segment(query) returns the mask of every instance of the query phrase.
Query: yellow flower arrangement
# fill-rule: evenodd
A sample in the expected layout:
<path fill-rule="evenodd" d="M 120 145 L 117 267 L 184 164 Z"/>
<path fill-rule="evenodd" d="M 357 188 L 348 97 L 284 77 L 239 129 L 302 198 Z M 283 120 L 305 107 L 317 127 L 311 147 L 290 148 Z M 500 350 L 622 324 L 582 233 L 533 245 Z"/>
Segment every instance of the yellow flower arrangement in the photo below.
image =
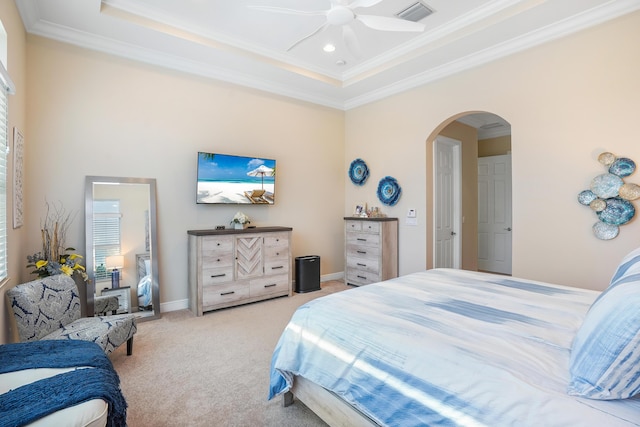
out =
<path fill-rule="evenodd" d="M 65 247 L 64 243 L 67 231 L 73 219 L 71 215 L 66 213 L 60 206 L 52 206 L 47 203 L 47 214 L 44 223 L 41 227 L 42 245 L 42 251 L 34 254 L 27 256 L 27 268 L 34 268 L 31 274 L 36 274 L 40 278 L 60 274 L 65 274 L 71 277 L 76 271 L 86 282 L 88 279 L 85 268 L 81 263 L 83 256 L 69 251 L 75 251 L 75 249 L 70 247 Z"/>

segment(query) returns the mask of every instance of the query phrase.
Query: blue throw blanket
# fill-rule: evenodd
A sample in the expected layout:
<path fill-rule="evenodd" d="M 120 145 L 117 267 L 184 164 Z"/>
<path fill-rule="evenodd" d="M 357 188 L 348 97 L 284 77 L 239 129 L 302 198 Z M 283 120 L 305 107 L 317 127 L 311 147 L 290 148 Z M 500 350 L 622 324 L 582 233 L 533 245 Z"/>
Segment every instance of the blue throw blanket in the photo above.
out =
<path fill-rule="evenodd" d="M 68 340 L 39 341 L 4 345 L 0 346 L 0 373 L 36 368 L 64 368 L 88 366 L 94 369 L 78 369 L 28 384 L 0 395 L 0 427 L 12 427 L 26 425 L 59 410 L 94 399 L 102 399 L 108 402 L 109 408 L 108 426 L 126 426 L 126 411 L 127 405 L 119 386 L 119 378 L 110 361 L 99 346 L 92 342 Z"/>

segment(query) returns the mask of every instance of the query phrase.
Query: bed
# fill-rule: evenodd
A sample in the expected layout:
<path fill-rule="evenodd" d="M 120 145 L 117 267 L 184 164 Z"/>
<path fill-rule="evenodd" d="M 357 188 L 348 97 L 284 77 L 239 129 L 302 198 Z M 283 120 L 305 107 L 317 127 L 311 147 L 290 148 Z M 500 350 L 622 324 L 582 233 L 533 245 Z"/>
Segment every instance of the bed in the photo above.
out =
<path fill-rule="evenodd" d="M 0 426 L 27 426 L 31 427 L 48 426 L 71 427 L 126 426 L 126 402 L 121 392 L 119 378 L 110 361 L 100 346 L 92 342 L 71 340 L 43 340 L 0 345 Z"/>
<path fill-rule="evenodd" d="M 434 269 L 321 297 L 302 306 L 295 312 L 275 348 L 271 365 L 269 399 L 284 395 L 285 407 L 296 397 L 331 425 L 472 426 L 640 426 L 640 251 L 634 251 L 622 261 L 606 291 L 599 292 L 491 274 L 449 269 Z"/>

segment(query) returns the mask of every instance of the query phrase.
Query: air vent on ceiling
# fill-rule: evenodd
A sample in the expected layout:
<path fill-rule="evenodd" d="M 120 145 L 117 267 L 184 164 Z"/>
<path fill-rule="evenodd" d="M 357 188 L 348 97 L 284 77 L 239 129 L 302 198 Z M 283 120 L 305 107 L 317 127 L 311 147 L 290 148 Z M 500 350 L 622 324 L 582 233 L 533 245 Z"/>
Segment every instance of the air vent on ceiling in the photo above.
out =
<path fill-rule="evenodd" d="M 493 122 L 495 123 L 490 123 L 480 126 L 480 128 L 486 130 L 498 128 L 504 126 L 503 124 L 498 122 Z"/>
<path fill-rule="evenodd" d="M 410 21 L 417 22 L 432 14 L 434 11 L 422 2 L 417 2 L 400 12 L 395 15 L 402 19 Z"/>

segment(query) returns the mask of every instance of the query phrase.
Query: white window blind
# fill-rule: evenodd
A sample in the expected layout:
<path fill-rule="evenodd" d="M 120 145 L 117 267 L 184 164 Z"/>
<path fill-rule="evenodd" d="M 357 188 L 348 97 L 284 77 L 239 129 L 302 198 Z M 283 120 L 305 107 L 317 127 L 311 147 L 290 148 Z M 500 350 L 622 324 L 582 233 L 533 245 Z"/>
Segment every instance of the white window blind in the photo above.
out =
<path fill-rule="evenodd" d="M 121 233 L 120 226 L 121 222 L 120 205 L 119 200 L 94 200 L 94 207 L 93 231 L 94 253 L 94 275 L 96 281 L 109 279 L 109 276 L 106 267 L 106 256 L 119 255 L 121 252 Z"/>
<path fill-rule="evenodd" d="M 9 143 L 8 108 L 8 95 L 15 93 L 15 88 L 4 66 L 0 61 L 0 281 L 8 277 L 7 266 L 7 199 L 7 158 Z"/>

